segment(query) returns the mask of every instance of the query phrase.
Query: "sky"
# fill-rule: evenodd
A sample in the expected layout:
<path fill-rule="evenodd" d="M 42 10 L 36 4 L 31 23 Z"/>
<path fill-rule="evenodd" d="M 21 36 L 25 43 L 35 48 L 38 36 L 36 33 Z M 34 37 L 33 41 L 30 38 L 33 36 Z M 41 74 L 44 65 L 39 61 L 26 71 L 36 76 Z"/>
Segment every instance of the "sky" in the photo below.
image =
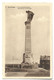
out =
<path fill-rule="evenodd" d="M 43 55 L 43 56 L 45 55 L 50 56 L 50 7 L 48 6 L 43 6 L 45 5 L 39 6 L 39 5 L 37 6 L 28 6 L 31 8 L 19 8 L 19 6 L 14 8 L 6 7 L 5 10 L 5 63 L 17 63 L 15 64 L 19 63 L 18 64 L 22 62 L 23 60 L 23 54 L 25 51 L 25 22 L 27 19 L 27 15 L 26 11 L 29 10 L 33 12 L 34 14 L 33 19 L 31 23 L 31 53 L 32 53 L 34 58 L 34 62 L 38 62 L 38 64 L 40 60 L 40 56 Z"/>

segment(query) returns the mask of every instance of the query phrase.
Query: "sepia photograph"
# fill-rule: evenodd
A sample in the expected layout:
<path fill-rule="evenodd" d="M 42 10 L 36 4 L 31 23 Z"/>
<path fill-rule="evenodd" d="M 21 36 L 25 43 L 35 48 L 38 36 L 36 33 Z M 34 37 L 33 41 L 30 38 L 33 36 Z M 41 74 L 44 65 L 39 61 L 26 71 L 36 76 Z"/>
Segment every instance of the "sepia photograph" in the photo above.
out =
<path fill-rule="evenodd" d="M 3 3 L 3 78 L 51 78 L 52 76 L 52 4 L 50 3 Z"/>

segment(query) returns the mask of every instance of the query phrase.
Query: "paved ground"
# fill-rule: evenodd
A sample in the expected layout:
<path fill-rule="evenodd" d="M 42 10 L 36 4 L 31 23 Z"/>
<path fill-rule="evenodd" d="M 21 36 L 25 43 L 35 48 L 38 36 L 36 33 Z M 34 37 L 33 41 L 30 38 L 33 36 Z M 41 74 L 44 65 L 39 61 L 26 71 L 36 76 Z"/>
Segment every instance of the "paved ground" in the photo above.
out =
<path fill-rule="evenodd" d="M 6 72 L 5 75 L 7 77 L 49 77 L 50 75 L 50 71 L 49 70 L 45 70 L 45 69 L 40 68 L 38 69 L 33 69 L 28 71 L 30 72 Z"/>

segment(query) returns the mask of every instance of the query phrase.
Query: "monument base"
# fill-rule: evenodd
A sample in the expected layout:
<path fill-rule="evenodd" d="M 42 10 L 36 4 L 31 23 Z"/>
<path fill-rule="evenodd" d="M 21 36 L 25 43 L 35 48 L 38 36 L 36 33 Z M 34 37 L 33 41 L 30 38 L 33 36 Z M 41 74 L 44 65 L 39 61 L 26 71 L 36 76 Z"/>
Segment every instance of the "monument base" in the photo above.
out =
<path fill-rule="evenodd" d="M 21 68 L 32 68 L 33 66 L 33 65 L 26 63 L 21 63 Z"/>
<path fill-rule="evenodd" d="M 38 67 L 38 63 L 31 64 L 25 63 L 22 62 L 21 64 L 21 68 L 28 69 L 37 69 Z"/>
<path fill-rule="evenodd" d="M 33 55 L 32 54 L 28 55 L 27 56 L 24 52 L 23 57 L 23 62 L 21 64 L 21 68 L 30 69 L 34 68 L 38 68 L 38 63 L 34 63 L 33 59 Z"/>

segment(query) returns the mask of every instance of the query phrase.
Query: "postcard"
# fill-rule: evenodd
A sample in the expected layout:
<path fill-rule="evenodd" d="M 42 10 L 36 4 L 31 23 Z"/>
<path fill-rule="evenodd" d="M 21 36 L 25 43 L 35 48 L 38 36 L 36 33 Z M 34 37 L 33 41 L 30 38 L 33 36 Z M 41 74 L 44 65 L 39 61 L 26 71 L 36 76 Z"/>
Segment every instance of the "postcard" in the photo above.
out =
<path fill-rule="evenodd" d="M 52 78 L 52 4 L 50 3 L 3 3 L 3 78 Z"/>

